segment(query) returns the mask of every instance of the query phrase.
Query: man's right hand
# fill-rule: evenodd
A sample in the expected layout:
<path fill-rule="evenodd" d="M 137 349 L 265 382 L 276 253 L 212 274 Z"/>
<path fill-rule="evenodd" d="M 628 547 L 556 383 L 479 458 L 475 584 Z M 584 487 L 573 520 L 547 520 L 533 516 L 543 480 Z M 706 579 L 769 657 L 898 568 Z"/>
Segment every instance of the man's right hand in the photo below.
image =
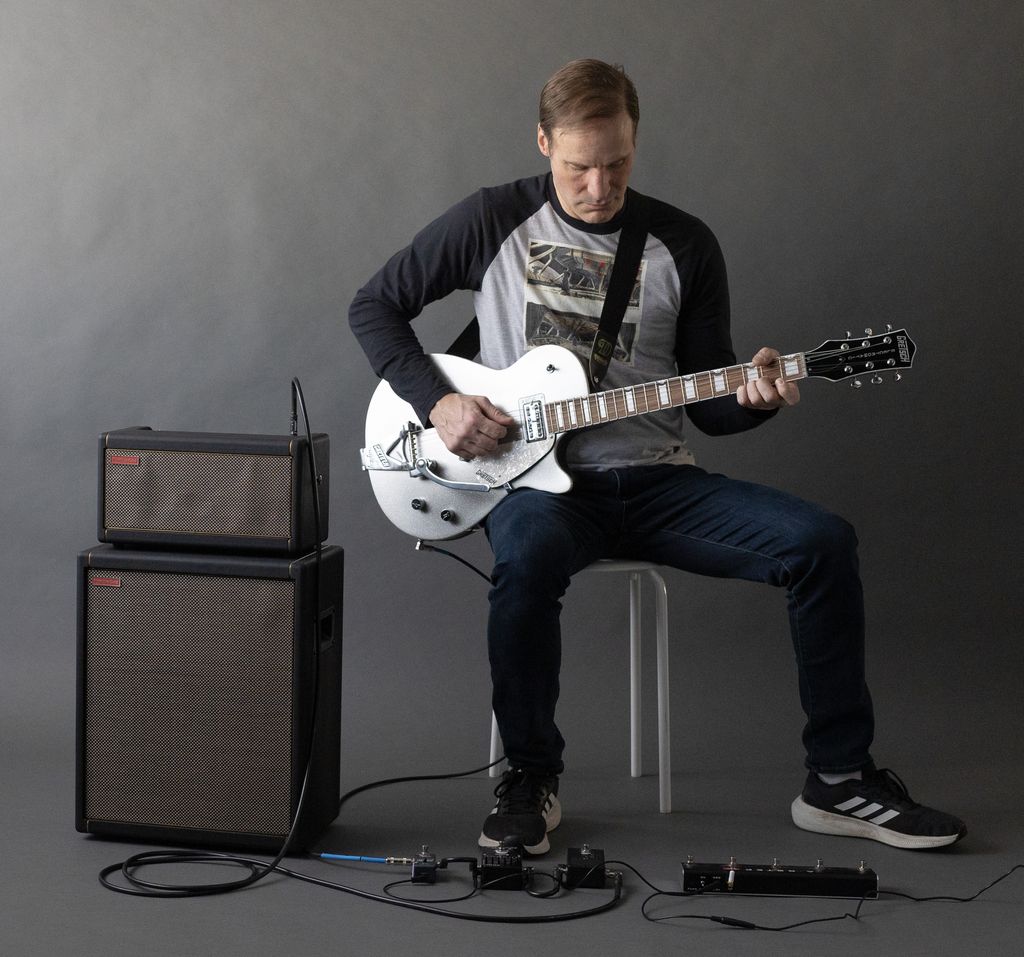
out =
<path fill-rule="evenodd" d="M 499 442 L 514 423 L 514 419 L 497 408 L 484 396 L 449 393 L 436 403 L 429 414 L 430 422 L 437 430 L 447 448 L 454 454 L 466 460 L 495 451 Z"/>

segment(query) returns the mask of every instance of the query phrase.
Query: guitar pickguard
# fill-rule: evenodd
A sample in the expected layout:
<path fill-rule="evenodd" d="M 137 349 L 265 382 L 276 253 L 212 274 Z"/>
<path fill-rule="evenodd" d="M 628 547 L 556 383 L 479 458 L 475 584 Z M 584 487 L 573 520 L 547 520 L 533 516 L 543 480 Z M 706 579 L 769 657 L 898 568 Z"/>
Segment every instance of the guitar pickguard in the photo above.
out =
<path fill-rule="evenodd" d="M 436 464 L 435 470 L 442 478 L 462 482 L 480 482 L 494 489 L 513 481 L 546 456 L 554 445 L 554 439 L 550 437 L 540 441 L 530 442 L 519 439 L 502 443 L 494 454 L 477 457 L 467 463 L 451 455 L 434 428 L 422 432 L 419 444 L 422 454 Z"/>

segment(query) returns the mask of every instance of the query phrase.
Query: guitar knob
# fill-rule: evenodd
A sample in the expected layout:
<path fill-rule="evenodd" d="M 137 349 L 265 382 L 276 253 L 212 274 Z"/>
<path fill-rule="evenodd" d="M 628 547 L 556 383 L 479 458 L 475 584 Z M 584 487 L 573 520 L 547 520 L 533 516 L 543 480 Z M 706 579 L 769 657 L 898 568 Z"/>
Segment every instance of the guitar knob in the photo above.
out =
<path fill-rule="evenodd" d="M 455 512 L 449 509 L 443 509 L 440 514 L 442 521 L 447 522 L 451 522 L 455 520 L 456 516 Z"/>
<path fill-rule="evenodd" d="M 411 506 L 413 510 L 420 511 L 425 511 L 427 506 L 425 501 L 419 498 L 416 498 L 411 501 Z"/>

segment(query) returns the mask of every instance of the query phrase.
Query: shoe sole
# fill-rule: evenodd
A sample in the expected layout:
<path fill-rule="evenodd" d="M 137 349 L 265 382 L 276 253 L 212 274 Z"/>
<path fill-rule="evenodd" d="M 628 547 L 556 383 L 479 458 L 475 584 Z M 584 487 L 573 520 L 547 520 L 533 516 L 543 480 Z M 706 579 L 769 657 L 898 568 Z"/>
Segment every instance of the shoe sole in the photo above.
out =
<path fill-rule="evenodd" d="M 547 832 L 554 830 L 561 822 L 561 806 L 557 796 L 552 796 L 552 805 L 546 817 L 546 831 L 541 841 L 534 845 L 523 845 L 523 851 L 529 855 L 541 855 L 547 853 L 550 849 L 550 843 L 547 837 Z M 485 848 L 496 848 L 503 842 L 490 838 L 481 832 L 478 841 L 478 846 Z"/>
<path fill-rule="evenodd" d="M 807 831 L 831 835 L 856 837 L 874 840 L 894 847 L 906 849 L 923 849 L 947 846 L 954 843 L 964 836 L 966 830 L 953 835 L 916 835 L 906 834 L 865 821 L 826 811 L 810 806 L 799 795 L 793 802 L 791 807 L 792 819 L 795 825 Z"/>

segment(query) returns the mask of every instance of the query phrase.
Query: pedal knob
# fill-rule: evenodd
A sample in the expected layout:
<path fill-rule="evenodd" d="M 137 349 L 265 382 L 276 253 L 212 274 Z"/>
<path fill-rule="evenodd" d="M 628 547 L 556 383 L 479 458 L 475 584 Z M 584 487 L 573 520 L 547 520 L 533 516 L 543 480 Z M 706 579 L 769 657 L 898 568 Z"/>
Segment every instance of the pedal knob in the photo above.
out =
<path fill-rule="evenodd" d="M 446 522 L 450 522 L 454 521 L 456 517 L 456 513 L 449 509 L 443 509 L 440 514 L 442 521 Z"/>
<path fill-rule="evenodd" d="M 411 501 L 411 509 L 418 511 L 426 511 L 426 502 L 420 498 L 416 498 Z"/>

